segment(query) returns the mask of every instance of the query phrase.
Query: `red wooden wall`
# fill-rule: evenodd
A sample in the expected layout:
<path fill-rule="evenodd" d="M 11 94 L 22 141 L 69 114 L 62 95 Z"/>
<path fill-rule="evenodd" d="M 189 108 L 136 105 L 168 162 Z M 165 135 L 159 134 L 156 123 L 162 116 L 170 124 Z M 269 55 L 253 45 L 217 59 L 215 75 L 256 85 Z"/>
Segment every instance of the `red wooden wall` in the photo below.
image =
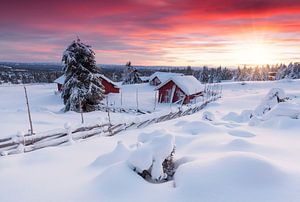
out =
<path fill-rule="evenodd" d="M 103 81 L 101 82 L 104 87 L 105 91 L 104 93 L 106 94 L 111 93 L 119 93 L 119 88 L 117 88 L 112 84 L 110 83 L 106 80 L 104 79 L 100 79 Z"/>

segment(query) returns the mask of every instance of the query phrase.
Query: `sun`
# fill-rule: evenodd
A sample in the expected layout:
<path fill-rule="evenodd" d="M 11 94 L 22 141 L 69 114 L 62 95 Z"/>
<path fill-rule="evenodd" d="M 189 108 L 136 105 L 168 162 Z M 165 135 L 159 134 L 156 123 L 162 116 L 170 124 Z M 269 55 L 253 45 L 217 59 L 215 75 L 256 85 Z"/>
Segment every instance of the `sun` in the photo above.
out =
<path fill-rule="evenodd" d="M 275 49 L 272 45 L 265 42 L 253 40 L 248 40 L 250 41 L 244 41 L 236 44 L 233 49 L 235 60 L 238 64 L 261 65 L 266 64 L 273 64 L 276 59 Z"/>

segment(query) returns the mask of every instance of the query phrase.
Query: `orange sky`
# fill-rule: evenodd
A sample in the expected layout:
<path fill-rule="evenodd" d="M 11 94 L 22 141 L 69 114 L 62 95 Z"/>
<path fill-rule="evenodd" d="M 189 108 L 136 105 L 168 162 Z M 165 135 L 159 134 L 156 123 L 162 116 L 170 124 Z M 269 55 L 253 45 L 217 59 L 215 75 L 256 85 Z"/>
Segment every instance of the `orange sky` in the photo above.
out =
<path fill-rule="evenodd" d="M 173 0 L 160 0 L 156 1 L 136 0 L 123 0 L 113 1 L 109 0 L 95 1 L 73 0 L 51 1 L 42 1 L 30 0 L 24 1 L 10 0 L 2 0 L 0 10 L 0 61 L 41 62 L 60 62 L 62 53 L 68 44 L 78 36 L 86 43 L 92 46 L 96 53 L 96 59 L 98 64 L 125 64 L 129 59 L 135 65 L 168 65 L 183 66 L 190 65 L 194 66 L 209 65 L 235 66 L 243 64 L 288 63 L 292 61 L 300 61 L 300 0 Z"/>

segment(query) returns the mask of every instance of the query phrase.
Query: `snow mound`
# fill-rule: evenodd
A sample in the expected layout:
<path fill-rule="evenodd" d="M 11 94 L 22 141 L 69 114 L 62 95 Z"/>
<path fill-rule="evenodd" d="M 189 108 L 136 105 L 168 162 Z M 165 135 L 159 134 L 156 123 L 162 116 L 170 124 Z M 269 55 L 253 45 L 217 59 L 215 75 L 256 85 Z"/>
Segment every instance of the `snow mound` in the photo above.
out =
<path fill-rule="evenodd" d="M 284 101 L 286 98 L 285 92 L 282 89 L 278 88 L 274 88 L 269 91 L 269 92 L 258 106 L 255 108 L 254 113 L 254 114 L 258 116 L 262 116 L 269 111 L 275 106 L 279 103 Z"/>
<path fill-rule="evenodd" d="M 144 143 L 147 142 L 151 141 L 154 138 L 160 136 L 163 134 L 166 134 L 166 131 L 164 130 L 155 130 L 155 131 L 148 133 L 141 133 L 138 137 L 138 142 Z"/>
<path fill-rule="evenodd" d="M 247 122 L 251 119 L 253 115 L 253 111 L 251 110 L 244 110 L 240 113 L 242 114 L 238 114 L 234 112 L 230 112 L 221 119 L 228 121 L 233 121 L 239 123 Z"/>
<path fill-rule="evenodd" d="M 283 102 L 279 103 L 272 109 L 263 116 L 263 120 L 266 120 L 276 116 L 285 116 L 289 117 L 293 119 L 298 119 L 298 118 L 300 115 L 300 106 L 296 104 L 286 102 Z"/>
<path fill-rule="evenodd" d="M 240 122 L 240 118 L 238 114 L 234 112 L 230 112 L 224 116 L 223 117 L 222 119 L 228 121 Z"/>
<path fill-rule="evenodd" d="M 85 186 L 82 192 L 83 192 L 81 196 L 76 198 L 76 201 L 123 201 L 128 198 L 130 199 L 134 198 L 134 201 L 142 201 L 144 195 L 136 193 L 143 193 L 145 189 L 149 189 L 150 184 L 146 182 L 135 173 L 128 167 L 126 163 L 121 162 L 111 166 L 106 169 L 99 175 L 91 180 L 86 188 Z"/>
<path fill-rule="evenodd" d="M 204 134 L 214 133 L 218 133 L 222 130 L 217 127 L 207 122 L 199 121 L 180 121 L 175 125 L 180 127 L 182 132 L 184 132 L 189 133 L 193 135 Z"/>
<path fill-rule="evenodd" d="M 210 111 L 205 111 L 204 113 L 203 111 L 202 118 L 203 120 L 214 121 L 215 119 L 215 118 L 213 114 L 214 113 L 208 112 Z"/>
<path fill-rule="evenodd" d="M 136 150 L 132 152 L 128 159 L 128 163 L 135 169 L 140 173 L 141 173 L 145 170 L 151 169 L 150 168 L 153 162 L 153 155 L 151 147 L 143 146 L 141 146 L 136 149 Z"/>
<path fill-rule="evenodd" d="M 113 151 L 109 153 L 99 156 L 92 164 L 92 166 L 99 167 L 105 167 L 109 165 L 114 164 L 119 162 L 124 161 L 129 157 L 130 151 L 120 140 L 117 144 L 117 145 Z"/>
<path fill-rule="evenodd" d="M 242 121 L 243 122 L 247 122 L 251 119 L 253 115 L 253 111 L 251 110 L 243 110 L 240 115 L 240 117 Z"/>
<path fill-rule="evenodd" d="M 247 137 L 245 138 L 253 137 L 256 135 L 252 133 L 247 131 L 241 130 L 229 130 L 228 133 L 229 134 L 233 136 L 240 137 Z"/>
<path fill-rule="evenodd" d="M 128 159 L 128 162 L 130 166 L 131 167 L 139 173 L 141 173 L 145 170 L 151 170 L 151 175 L 152 179 L 157 180 L 165 179 L 166 175 L 163 171 L 162 162 L 168 157 L 169 157 L 174 149 L 175 145 L 175 139 L 173 135 L 168 134 L 164 134 L 159 136 L 153 137 L 150 141 L 140 145 L 135 151 L 134 150 L 131 154 Z"/>
<path fill-rule="evenodd" d="M 185 193 L 185 195 L 193 198 L 197 197 L 205 199 L 206 198 L 212 199 L 212 191 L 213 193 L 214 201 L 245 201 L 249 197 L 252 199 L 248 201 L 255 201 L 252 195 L 254 192 L 259 199 L 264 198 L 263 194 L 267 194 L 268 189 L 274 191 L 275 187 L 279 187 L 283 186 L 284 180 L 286 173 L 280 170 L 277 166 L 272 164 L 269 160 L 257 155 L 242 152 L 238 152 L 221 157 L 215 157 L 212 159 L 205 158 L 205 159 L 192 162 L 180 165 L 175 174 L 175 184 L 178 192 Z"/>
<path fill-rule="evenodd" d="M 247 141 L 243 139 L 235 139 L 233 140 L 227 144 L 226 144 L 225 148 L 228 149 L 237 151 L 240 150 L 242 151 L 252 148 L 252 144 Z"/>
<path fill-rule="evenodd" d="M 258 118 L 254 115 L 255 116 L 251 117 L 250 121 L 248 123 L 249 126 L 256 126 L 260 123 L 260 119 Z"/>
<path fill-rule="evenodd" d="M 296 133 L 294 134 L 299 134 L 300 126 L 300 119 L 291 119 L 290 117 L 286 116 L 275 116 L 271 118 L 262 122 L 261 123 L 260 125 L 261 127 L 270 128 L 271 125 L 272 127 L 272 129 L 281 130 L 282 130 L 282 134 L 288 135 L 286 134 L 291 134 Z"/>

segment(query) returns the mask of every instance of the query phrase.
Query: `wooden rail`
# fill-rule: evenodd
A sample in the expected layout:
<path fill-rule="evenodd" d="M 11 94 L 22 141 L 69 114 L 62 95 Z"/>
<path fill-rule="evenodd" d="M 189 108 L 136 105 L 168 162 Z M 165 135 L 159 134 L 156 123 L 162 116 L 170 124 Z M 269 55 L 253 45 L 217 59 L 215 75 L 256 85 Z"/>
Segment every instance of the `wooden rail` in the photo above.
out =
<path fill-rule="evenodd" d="M 65 129 L 57 130 L 53 132 L 48 132 L 31 135 L 27 134 L 23 136 L 16 136 L 0 139 L 0 155 L 3 156 L 33 151 L 47 147 L 58 146 L 67 143 L 71 141 L 79 141 L 91 138 L 98 135 L 105 136 L 112 136 L 120 132 L 130 129 L 139 128 L 143 128 L 149 125 L 166 121 L 193 114 L 203 109 L 209 103 L 216 100 L 221 97 L 217 95 L 216 96 L 212 96 L 209 100 L 205 101 L 200 105 L 189 106 L 187 110 L 180 110 L 176 112 L 171 112 L 165 115 L 158 117 L 138 122 L 125 123 L 121 123 L 113 125 L 107 123 L 105 124 L 98 124 L 91 126 L 87 126 L 74 129 L 75 130 Z"/>

